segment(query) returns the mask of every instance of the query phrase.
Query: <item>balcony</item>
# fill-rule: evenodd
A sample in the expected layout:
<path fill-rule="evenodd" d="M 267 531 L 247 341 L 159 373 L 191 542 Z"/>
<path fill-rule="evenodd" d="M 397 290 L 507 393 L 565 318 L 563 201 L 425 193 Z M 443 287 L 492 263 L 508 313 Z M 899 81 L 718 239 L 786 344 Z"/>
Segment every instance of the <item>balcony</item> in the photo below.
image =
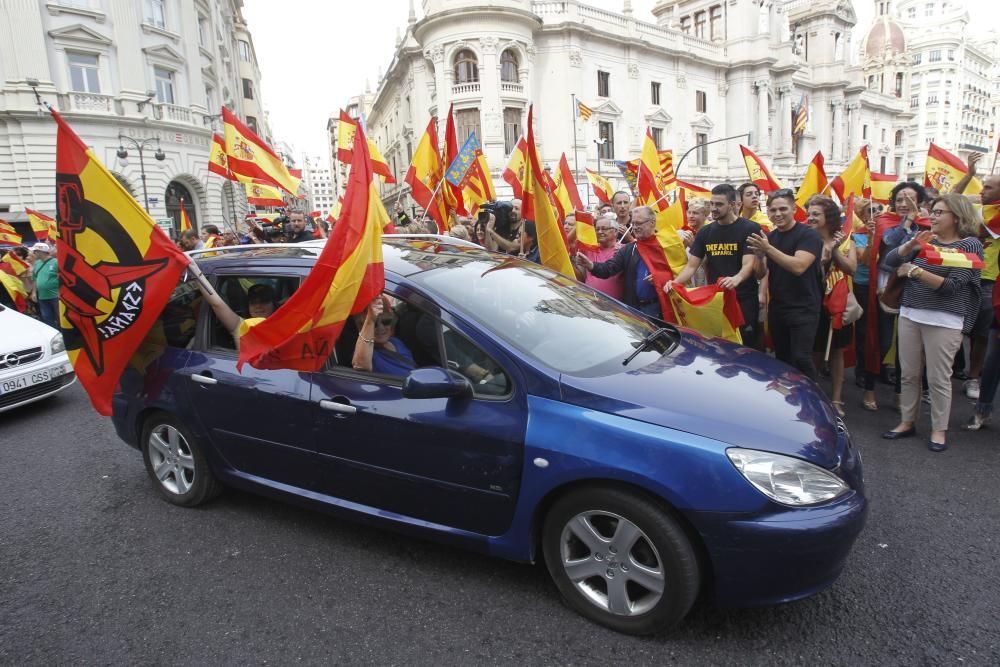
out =
<path fill-rule="evenodd" d="M 189 108 L 171 104 L 162 103 L 154 105 L 154 114 L 156 119 L 187 124 L 193 123 L 192 117 L 192 113 Z"/>
<path fill-rule="evenodd" d="M 515 82 L 501 82 L 501 91 L 504 93 L 523 94 L 524 90 L 523 84 Z"/>
<path fill-rule="evenodd" d="M 72 112 L 107 114 L 113 113 L 114 109 L 113 96 L 94 93 L 78 92 L 71 92 L 63 96 L 60 96 L 60 107 Z M 65 98 L 65 104 L 62 102 Z"/>
<path fill-rule="evenodd" d="M 480 91 L 480 82 L 469 82 L 465 83 L 453 84 L 453 95 L 461 95 L 478 94 Z"/>

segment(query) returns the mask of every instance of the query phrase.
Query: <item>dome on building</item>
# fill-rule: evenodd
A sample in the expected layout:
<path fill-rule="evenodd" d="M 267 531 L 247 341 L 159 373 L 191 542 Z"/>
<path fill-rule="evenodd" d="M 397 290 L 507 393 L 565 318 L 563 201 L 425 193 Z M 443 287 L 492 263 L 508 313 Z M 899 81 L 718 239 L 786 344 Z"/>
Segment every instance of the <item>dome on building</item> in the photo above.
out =
<path fill-rule="evenodd" d="M 877 18 L 875 23 L 870 30 L 865 40 L 864 55 L 869 58 L 882 56 L 888 48 L 890 55 L 897 55 L 905 52 L 906 48 L 904 33 L 900 25 L 884 15 Z"/>

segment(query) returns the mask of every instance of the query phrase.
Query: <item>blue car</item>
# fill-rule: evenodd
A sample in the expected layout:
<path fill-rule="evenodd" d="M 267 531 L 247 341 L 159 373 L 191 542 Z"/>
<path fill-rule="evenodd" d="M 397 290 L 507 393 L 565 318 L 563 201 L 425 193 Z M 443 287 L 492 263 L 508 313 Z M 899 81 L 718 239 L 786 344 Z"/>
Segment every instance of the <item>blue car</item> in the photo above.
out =
<path fill-rule="evenodd" d="M 627 634 L 656 633 L 682 620 L 700 594 L 726 606 L 772 604 L 808 597 L 835 582 L 868 514 L 860 460 L 847 429 L 816 385 L 785 364 L 752 350 L 659 322 L 556 272 L 451 239 L 388 237 L 383 240 L 387 301 L 371 339 L 359 335 L 359 320 L 350 319 L 332 349 L 305 351 L 326 357 L 322 372 L 237 368 L 237 342 L 204 302 L 194 280 L 183 281 L 127 372 L 114 399 L 114 423 L 120 438 L 141 451 L 154 487 L 170 502 L 189 507 L 210 500 L 224 485 L 280 498 L 391 529 L 517 561 L 543 559 L 566 604 L 591 620 Z M 296 290 L 322 250 L 320 243 L 224 248 L 193 256 L 230 309 L 245 318 L 251 315 L 253 294 L 266 293 L 277 308 Z M 375 340 L 373 372 L 358 369 L 355 354 Z"/>

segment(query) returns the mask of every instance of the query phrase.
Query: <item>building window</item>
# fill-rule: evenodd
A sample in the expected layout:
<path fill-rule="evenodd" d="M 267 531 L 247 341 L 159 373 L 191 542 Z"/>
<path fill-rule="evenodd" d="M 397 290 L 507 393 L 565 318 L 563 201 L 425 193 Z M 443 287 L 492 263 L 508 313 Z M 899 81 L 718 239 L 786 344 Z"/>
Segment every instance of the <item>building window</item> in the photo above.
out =
<path fill-rule="evenodd" d="M 455 113 L 456 133 L 458 141 L 462 144 L 474 131 L 480 140 L 482 136 L 480 128 L 480 113 L 478 108 L 457 110 Z"/>
<path fill-rule="evenodd" d="M 868 126 L 869 125 L 865 124 L 862 127 L 862 139 L 867 141 L 868 137 Z"/>
<path fill-rule="evenodd" d="M 258 123 L 256 118 L 252 116 L 246 116 L 246 124 L 255 134 L 259 134 L 258 129 Z"/>
<path fill-rule="evenodd" d="M 165 0 L 145 0 L 146 22 L 158 28 L 165 28 L 166 24 L 165 19 Z"/>
<path fill-rule="evenodd" d="M 654 127 L 655 128 L 651 128 L 651 134 L 654 144 L 659 151 L 663 145 L 663 129 Z"/>
<path fill-rule="evenodd" d="M 154 67 L 154 77 L 158 103 L 175 104 L 174 89 L 174 71 L 159 67 Z"/>
<path fill-rule="evenodd" d="M 521 110 L 517 108 L 503 108 L 505 155 L 510 155 L 513 151 L 521 134 L 520 119 L 521 121 Z"/>
<path fill-rule="evenodd" d="M 246 78 L 242 78 L 243 97 L 250 100 L 254 99 L 253 90 L 253 83 L 251 79 Z"/>
<path fill-rule="evenodd" d="M 903 89 L 904 76 L 902 72 L 895 74 L 895 95 L 898 99 L 902 97 Z"/>
<path fill-rule="evenodd" d="M 249 42 L 242 40 L 238 40 L 238 47 L 239 57 L 241 61 L 247 62 L 251 62 L 251 51 Z"/>
<path fill-rule="evenodd" d="M 706 30 L 706 12 L 700 11 L 695 13 L 694 18 L 694 36 L 704 39 Z"/>
<path fill-rule="evenodd" d="M 887 132 L 885 128 L 882 128 L 881 133 L 881 142 L 884 144 L 886 141 L 886 132 Z"/>
<path fill-rule="evenodd" d="M 930 3 L 929 3 L 925 5 L 925 14 L 924 12 L 925 17 L 929 17 L 933 16 L 933 13 L 934 5 Z"/>
<path fill-rule="evenodd" d="M 697 157 L 697 165 L 704 167 L 708 165 L 708 146 L 706 145 L 708 141 L 708 135 L 704 133 L 696 133 L 695 137 L 696 145 L 698 146 L 696 151 Z"/>
<path fill-rule="evenodd" d="M 467 83 L 474 83 L 479 81 L 478 66 L 477 60 L 475 54 L 468 49 L 464 49 L 457 54 L 455 58 L 454 75 L 454 83 L 458 84 Z M 476 112 L 478 118 L 478 109 Z"/>
<path fill-rule="evenodd" d="M 894 142 L 896 147 L 901 147 L 903 144 L 903 130 L 897 130 L 895 133 Z"/>
<path fill-rule="evenodd" d="M 599 139 L 603 142 L 599 144 L 599 158 L 609 160 L 614 159 L 615 152 L 614 147 L 614 131 L 612 122 L 599 121 Z"/>
<path fill-rule="evenodd" d="M 214 89 L 209 86 L 205 86 L 205 95 L 206 109 L 210 111 L 216 109 L 216 106 L 214 102 Z"/>
<path fill-rule="evenodd" d="M 915 19 L 916 17 L 916 8 L 912 7 L 910 7 L 907 11 L 907 18 L 910 19 Z"/>
<path fill-rule="evenodd" d="M 651 104 L 656 105 L 660 105 L 660 82 L 653 82 L 650 84 L 651 90 Z"/>
<path fill-rule="evenodd" d="M 500 62 L 501 66 L 501 82 L 519 83 L 518 62 L 516 55 L 512 50 L 508 49 L 502 53 Z"/>
<path fill-rule="evenodd" d="M 67 52 L 69 66 L 71 89 L 77 92 L 100 93 L 98 55 Z"/>
<path fill-rule="evenodd" d="M 912 62 L 915 66 L 916 65 L 920 64 L 922 60 L 922 53 L 918 52 L 914 54 L 913 53 L 913 58 Z"/>
<path fill-rule="evenodd" d="M 703 113 L 707 113 L 707 94 L 703 91 L 696 91 L 696 112 Z"/>
<path fill-rule="evenodd" d="M 680 30 L 686 34 L 690 34 L 692 25 L 691 18 L 690 16 L 683 16 L 680 20 Z"/>
<path fill-rule="evenodd" d="M 208 47 L 209 34 L 208 21 L 204 15 L 199 14 L 197 19 L 198 25 L 198 44 L 203 47 Z"/>
<path fill-rule="evenodd" d="M 949 49 L 947 52 L 947 59 L 950 61 L 954 61 L 955 57 L 953 49 Z"/>
<path fill-rule="evenodd" d="M 885 156 L 881 156 L 880 159 L 880 173 L 886 173 L 887 165 L 887 157 Z"/>
<path fill-rule="evenodd" d="M 917 95 L 912 95 L 910 99 L 910 108 L 916 108 L 919 104 L 919 96 Z"/>
<path fill-rule="evenodd" d="M 929 62 L 941 62 L 941 51 L 936 49 L 929 52 L 929 59 L 928 57 Z"/>
<path fill-rule="evenodd" d="M 603 71 L 597 71 L 597 95 L 600 97 L 609 97 L 610 93 L 610 73 Z"/>
<path fill-rule="evenodd" d="M 723 39 L 722 9 L 720 5 L 717 5 L 710 8 L 709 13 L 709 25 L 710 39 L 714 41 Z"/>

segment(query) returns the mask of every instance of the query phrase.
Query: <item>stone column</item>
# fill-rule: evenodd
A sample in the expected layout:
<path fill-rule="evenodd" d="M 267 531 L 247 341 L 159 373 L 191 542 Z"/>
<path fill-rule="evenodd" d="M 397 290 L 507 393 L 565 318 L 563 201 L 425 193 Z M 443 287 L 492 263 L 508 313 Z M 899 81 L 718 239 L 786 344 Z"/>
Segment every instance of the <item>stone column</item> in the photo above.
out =
<path fill-rule="evenodd" d="M 756 140 L 755 145 L 758 152 L 769 152 L 770 148 L 768 129 L 769 128 L 768 115 L 769 111 L 768 102 L 768 88 L 770 84 L 769 79 L 759 79 L 755 83 L 758 99 L 756 135 Z"/>
<path fill-rule="evenodd" d="M 791 101 L 793 86 L 789 83 L 785 83 L 778 86 L 777 90 L 781 97 L 780 112 L 781 116 L 777 131 L 780 132 L 776 146 L 776 150 L 783 155 L 789 155 L 793 154 L 792 127 L 791 113 L 792 113 Z"/>
<path fill-rule="evenodd" d="M 129 0 L 109 0 L 108 5 L 109 20 L 114 27 L 114 39 L 117 53 L 115 59 L 118 70 L 121 99 L 139 101 L 146 99 L 146 92 L 152 85 L 146 81 L 145 60 L 142 56 L 141 28 L 139 26 L 143 19 L 139 12 L 140 3 Z M 125 108 L 126 115 L 132 113 L 133 109 Z M 196 32 L 191 38 L 196 40 Z"/>
<path fill-rule="evenodd" d="M 844 103 L 843 99 L 835 99 L 831 101 L 832 113 L 832 135 L 831 158 L 834 162 L 844 160 L 844 126 L 843 111 Z"/>
<path fill-rule="evenodd" d="M 848 111 L 850 127 L 850 132 L 849 145 L 842 159 L 847 160 L 851 159 L 865 141 L 861 135 L 861 106 L 859 102 L 853 102 L 846 105 Z"/>

